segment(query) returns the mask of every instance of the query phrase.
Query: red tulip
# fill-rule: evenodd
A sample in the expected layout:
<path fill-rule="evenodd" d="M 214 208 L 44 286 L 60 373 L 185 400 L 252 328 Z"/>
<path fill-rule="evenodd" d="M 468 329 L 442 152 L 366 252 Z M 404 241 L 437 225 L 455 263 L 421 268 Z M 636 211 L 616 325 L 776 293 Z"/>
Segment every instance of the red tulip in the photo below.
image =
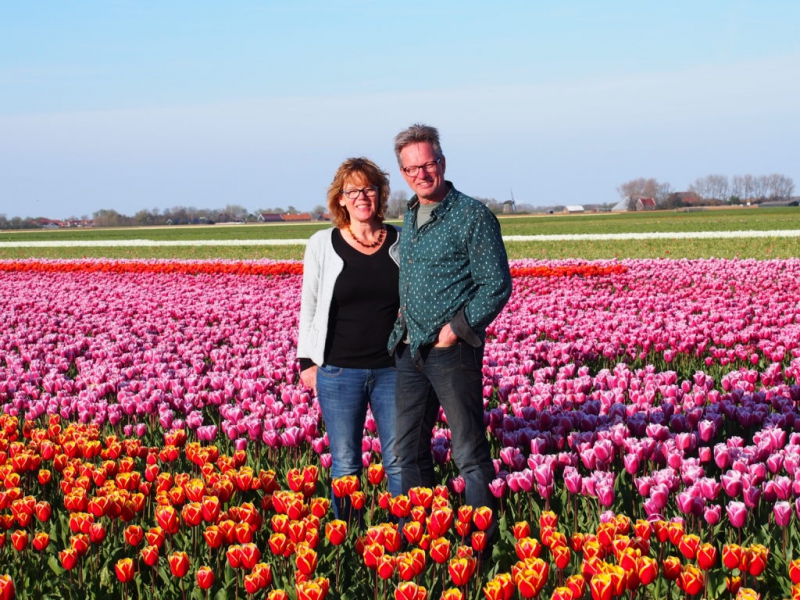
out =
<path fill-rule="evenodd" d="M 124 531 L 124 536 L 126 543 L 133 547 L 137 547 L 141 542 L 144 536 L 144 533 L 142 527 L 137 525 L 129 525 Z"/>
<path fill-rule="evenodd" d="M 29 535 L 27 531 L 21 530 L 16 530 L 11 533 L 11 543 L 14 549 L 18 552 L 22 552 L 27 547 L 29 540 Z"/>
<path fill-rule="evenodd" d="M 154 566 L 158 562 L 159 556 L 159 547 L 152 545 L 145 545 L 140 552 L 141 557 L 144 563 L 148 566 Z"/>
<path fill-rule="evenodd" d="M 392 515 L 399 518 L 403 518 L 408 516 L 411 510 L 411 503 L 408 497 L 404 495 L 401 495 L 390 498 L 390 511 Z"/>
<path fill-rule="evenodd" d="M 613 588 L 611 575 L 606 573 L 600 573 L 593 576 L 589 584 L 592 600 L 611 600 Z"/>
<path fill-rule="evenodd" d="M 682 566 L 680 560 L 674 556 L 669 556 L 664 559 L 662 566 L 664 577 L 669 580 L 677 580 L 682 571 Z"/>
<path fill-rule="evenodd" d="M 788 570 L 789 576 L 793 584 L 797 584 L 800 583 L 800 559 L 795 559 L 789 562 Z"/>
<path fill-rule="evenodd" d="M 327 580 L 323 580 L 319 579 L 296 583 L 296 588 L 297 596 L 297 600 L 322 600 L 326 597 L 328 589 Z"/>
<path fill-rule="evenodd" d="M 316 569 L 318 562 L 318 555 L 314 550 L 304 544 L 299 544 L 296 548 L 295 564 L 299 572 L 310 577 Z"/>
<path fill-rule="evenodd" d="M 442 537 L 440 537 L 431 541 L 429 552 L 432 560 L 439 564 L 442 564 L 450 559 L 451 549 L 450 541 Z"/>
<path fill-rule="evenodd" d="M 382 464 L 370 464 L 367 470 L 367 476 L 368 480 L 371 485 L 378 485 L 384 480 L 386 475 L 385 470 Z"/>
<path fill-rule="evenodd" d="M 378 557 L 376 565 L 376 572 L 381 579 L 389 579 L 395 574 L 397 560 L 394 556 L 385 554 Z"/>
<path fill-rule="evenodd" d="M 443 536 L 452 526 L 454 519 L 453 511 L 448 507 L 443 507 L 441 508 L 434 508 L 428 520 L 428 531 L 432 537 L 437 538 Z"/>
<path fill-rule="evenodd" d="M 743 551 L 742 547 L 736 544 L 724 544 L 722 551 L 722 560 L 725 567 L 732 570 L 738 568 L 742 560 Z"/>
<path fill-rule="evenodd" d="M 177 511 L 173 506 L 165 505 L 156 506 L 155 513 L 156 521 L 161 528 L 167 533 L 174 536 L 179 530 L 180 524 Z"/>
<path fill-rule="evenodd" d="M 256 544 L 252 543 L 245 543 L 240 546 L 240 563 L 242 568 L 249 569 L 253 569 L 254 567 L 259 561 L 261 557 L 261 553 Z"/>
<path fill-rule="evenodd" d="M 678 584 L 679 588 L 689 595 L 694 595 L 703 590 L 704 582 L 704 578 L 702 572 L 694 565 L 689 564 L 684 566 L 682 571 L 678 579 Z"/>
<path fill-rule="evenodd" d="M 117 578 L 122 583 L 127 583 L 133 579 L 134 573 L 134 569 L 133 560 L 130 558 L 123 558 L 118 560 L 114 567 Z"/>
<path fill-rule="evenodd" d="M 492 525 L 494 521 L 494 516 L 491 508 L 483 506 L 485 507 L 478 507 L 474 512 L 473 517 L 473 521 L 477 528 L 482 531 L 488 530 Z"/>
<path fill-rule="evenodd" d="M 455 588 L 450 588 L 443 591 L 441 595 L 440 600 L 464 600 L 463 593 L 459 589 Z"/>
<path fill-rule="evenodd" d="M 76 565 L 79 557 L 77 552 L 72 548 L 68 548 L 59 552 L 59 560 L 63 568 L 68 571 L 73 569 Z"/>
<path fill-rule="evenodd" d="M 527 521 L 520 521 L 515 523 L 512 527 L 512 532 L 515 539 L 519 540 L 523 538 L 529 537 L 531 532 L 530 526 Z"/>
<path fill-rule="evenodd" d="M 678 548 L 685 558 L 692 560 L 696 557 L 698 548 L 700 544 L 700 538 L 695 534 L 684 534 L 678 542 Z"/>
<path fill-rule="evenodd" d="M 769 549 L 762 545 L 758 544 L 754 544 L 749 550 L 750 559 L 748 571 L 752 576 L 757 577 L 761 575 L 766 568 L 769 555 Z"/>
<path fill-rule="evenodd" d="M 523 560 L 531 558 L 537 558 L 541 555 L 542 547 L 538 540 L 531 538 L 521 538 L 515 544 L 515 551 L 520 560 Z"/>
<path fill-rule="evenodd" d="M 38 501 L 35 506 L 35 514 L 37 519 L 41 522 L 47 522 L 50 517 L 52 512 L 51 507 L 49 503 L 45 501 Z"/>
<path fill-rule="evenodd" d="M 208 566 L 202 566 L 198 568 L 196 574 L 197 586 L 204 590 L 207 590 L 212 587 L 215 582 L 215 576 L 213 570 Z"/>
<path fill-rule="evenodd" d="M 347 523 L 341 520 L 333 520 L 326 523 L 325 532 L 326 537 L 332 545 L 337 546 L 343 543 L 347 538 Z"/>
<path fill-rule="evenodd" d="M 521 595 L 525 598 L 531 598 L 538 595 L 541 591 L 545 584 L 549 575 L 549 564 L 538 558 L 532 558 L 526 560 L 516 572 L 514 579 L 516 585 Z"/>
<path fill-rule="evenodd" d="M 469 558 L 455 558 L 449 561 L 448 570 L 454 585 L 459 586 L 465 586 L 475 571 L 476 563 L 475 559 Z"/>
<path fill-rule="evenodd" d="M 173 552 L 168 558 L 168 562 L 173 576 L 180 578 L 184 577 L 187 573 L 189 568 L 189 560 L 188 555 L 184 552 Z"/>
<path fill-rule="evenodd" d="M 12 600 L 15 596 L 15 588 L 13 580 L 10 575 L 3 574 L 5 575 L 0 575 L 0 600 Z"/>
<path fill-rule="evenodd" d="M 648 585 L 654 581 L 658 575 L 658 564 L 656 560 L 648 556 L 643 556 L 638 559 L 638 574 L 641 585 L 645 586 Z"/>
<path fill-rule="evenodd" d="M 400 582 L 395 591 L 395 600 L 427 600 L 428 596 L 427 589 L 412 582 Z"/>
<path fill-rule="evenodd" d="M 707 571 L 716 566 L 718 555 L 718 550 L 713 544 L 705 543 L 698 548 L 696 557 L 699 568 L 704 571 Z"/>
<path fill-rule="evenodd" d="M 33 541 L 33 545 L 36 550 L 40 552 L 44 551 L 48 546 L 50 542 L 50 537 L 48 533 L 44 532 L 37 532 L 34 536 Z"/>

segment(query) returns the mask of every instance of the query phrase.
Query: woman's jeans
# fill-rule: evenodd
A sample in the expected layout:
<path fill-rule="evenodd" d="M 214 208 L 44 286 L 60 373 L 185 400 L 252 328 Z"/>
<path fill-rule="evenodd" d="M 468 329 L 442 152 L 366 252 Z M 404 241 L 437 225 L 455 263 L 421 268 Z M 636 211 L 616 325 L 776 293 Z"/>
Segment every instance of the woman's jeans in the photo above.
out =
<path fill-rule="evenodd" d="M 380 441 L 383 465 L 387 475 L 388 490 L 394 496 L 401 494 L 400 471 L 394 448 L 396 418 L 397 414 L 395 401 L 396 383 L 396 369 L 392 367 L 373 369 L 342 368 L 325 364 L 317 369 L 317 394 L 329 440 L 332 459 L 331 477 L 337 478 L 349 475 L 359 475 L 362 471 L 362 443 L 364 427 L 368 405 L 371 410 L 377 426 Z M 349 521 L 350 504 L 347 498 L 338 499 L 333 496 L 332 501 L 335 518 Z"/>

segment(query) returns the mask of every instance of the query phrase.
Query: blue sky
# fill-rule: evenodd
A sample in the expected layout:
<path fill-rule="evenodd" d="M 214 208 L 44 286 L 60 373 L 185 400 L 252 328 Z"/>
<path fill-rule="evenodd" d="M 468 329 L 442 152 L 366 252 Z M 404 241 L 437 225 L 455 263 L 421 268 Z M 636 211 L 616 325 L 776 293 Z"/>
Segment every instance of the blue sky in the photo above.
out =
<path fill-rule="evenodd" d="M 417 120 L 440 128 L 449 177 L 466 194 L 507 199 L 538 205 L 615 202 L 617 185 L 636 177 L 654 177 L 680 190 L 701 176 L 783 173 L 800 186 L 800 2 L 788 1 L 557 2 L 553 1 L 358 1 L 228 2 L 40 1 L 0 3 L 0 215 L 76 217 L 107 207 L 132 216 L 137 210 L 181 206 L 216 208 L 238 203 L 251 210 L 275 206 L 308 209 L 324 202 L 325 190 L 340 162 L 349 156 L 367 155 L 390 172 L 394 189 L 405 189 L 392 152 L 392 137 Z"/>

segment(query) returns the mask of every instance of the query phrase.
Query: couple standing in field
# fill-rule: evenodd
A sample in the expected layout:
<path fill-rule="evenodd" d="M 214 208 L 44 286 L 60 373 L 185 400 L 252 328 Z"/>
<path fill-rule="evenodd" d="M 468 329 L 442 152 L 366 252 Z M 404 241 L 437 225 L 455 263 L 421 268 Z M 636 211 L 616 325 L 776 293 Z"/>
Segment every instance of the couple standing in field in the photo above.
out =
<path fill-rule="evenodd" d="M 436 485 L 431 447 L 432 431 L 442 406 L 452 434 L 453 458 L 465 483 L 466 503 L 475 508 L 497 504 L 488 487 L 495 475 L 485 428 L 482 392 L 482 363 L 486 328 L 501 311 L 512 291 L 508 262 L 497 219 L 482 203 L 459 192 L 445 177 L 446 163 L 436 128 L 417 123 L 395 136 L 395 152 L 402 177 L 414 193 L 405 211 L 402 231 L 383 223 L 389 196 L 388 174 L 366 158 L 348 159 L 340 166 L 328 190 L 328 207 L 335 227 L 312 235 L 306 248 L 297 355 L 300 361 L 302 382 L 317 393 L 330 443 L 333 478 L 362 473 L 362 437 L 368 405 L 376 421 L 389 492 L 394 496 L 408 493 L 409 488 Z M 348 518 L 350 510 L 348 499 L 332 499 L 336 518 Z"/>

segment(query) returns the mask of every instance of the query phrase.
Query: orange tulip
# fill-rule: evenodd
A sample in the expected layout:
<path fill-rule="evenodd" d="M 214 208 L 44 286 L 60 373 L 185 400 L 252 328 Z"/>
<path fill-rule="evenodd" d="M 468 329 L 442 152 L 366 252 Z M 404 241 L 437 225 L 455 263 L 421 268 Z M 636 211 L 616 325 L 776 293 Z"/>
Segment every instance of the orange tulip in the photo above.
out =
<path fill-rule="evenodd" d="M 496 576 L 486 584 L 483 589 L 486 600 L 509 600 L 513 597 L 515 590 L 515 586 L 509 573 L 501 573 Z"/>
<path fill-rule="evenodd" d="M 464 600 L 463 593 L 459 589 L 455 588 L 450 588 L 443 591 L 440 600 Z"/>
<path fill-rule="evenodd" d="M 409 499 L 412 505 L 427 509 L 431 508 L 433 501 L 433 491 L 431 488 L 423 487 L 416 487 L 409 489 L 408 493 Z"/>
<path fill-rule="evenodd" d="M 424 531 L 421 523 L 414 521 L 407 521 L 403 527 L 403 534 L 409 544 L 418 544 L 422 537 Z"/>

